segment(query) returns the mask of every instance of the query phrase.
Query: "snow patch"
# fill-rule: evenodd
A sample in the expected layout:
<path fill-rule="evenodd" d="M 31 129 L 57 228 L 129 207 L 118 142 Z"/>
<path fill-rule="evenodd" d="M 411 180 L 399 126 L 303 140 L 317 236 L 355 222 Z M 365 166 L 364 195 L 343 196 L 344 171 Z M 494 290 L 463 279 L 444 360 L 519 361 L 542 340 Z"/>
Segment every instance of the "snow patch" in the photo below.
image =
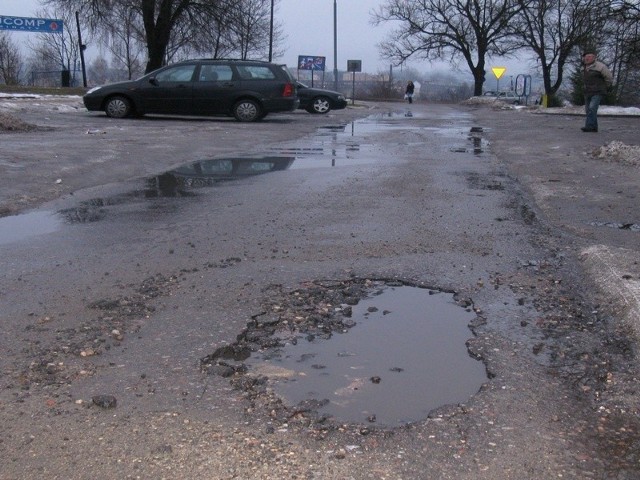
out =
<path fill-rule="evenodd" d="M 640 166 L 640 146 L 634 145 L 628 145 L 620 141 L 614 141 L 598 148 L 593 151 L 593 156 L 600 159 L 610 162 L 617 162 L 627 165 Z"/>

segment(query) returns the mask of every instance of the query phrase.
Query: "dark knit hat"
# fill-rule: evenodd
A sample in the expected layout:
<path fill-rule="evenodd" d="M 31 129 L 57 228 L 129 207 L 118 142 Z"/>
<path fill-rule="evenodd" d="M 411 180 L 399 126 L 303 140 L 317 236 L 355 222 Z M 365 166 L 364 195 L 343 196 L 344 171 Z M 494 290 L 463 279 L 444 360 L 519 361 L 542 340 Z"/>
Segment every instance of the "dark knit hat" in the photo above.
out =
<path fill-rule="evenodd" d="M 584 48 L 582 56 L 584 57 L 585 55 L 592 54 L 596 55 L 596 51 L 595 48 L 591 47 L 588 47 Z"/>

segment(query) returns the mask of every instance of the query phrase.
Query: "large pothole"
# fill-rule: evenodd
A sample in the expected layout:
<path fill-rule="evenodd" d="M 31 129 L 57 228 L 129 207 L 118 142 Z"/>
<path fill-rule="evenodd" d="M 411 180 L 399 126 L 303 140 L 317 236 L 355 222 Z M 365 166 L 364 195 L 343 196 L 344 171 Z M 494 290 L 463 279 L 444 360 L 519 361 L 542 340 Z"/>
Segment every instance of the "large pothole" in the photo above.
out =
<path fill-rule="evenodd" d="M 256 316 L 234 345 L 227 346 L 202 359 L 203 368 L 209 373 L 233 377 L 236 385 L 253 393 L 274 392 L 282 401 L 282 407 L 292 412 L 310 411 L 315 419 L 390 427 L 399 426 L 426 418 L 431 411 L 446 405 L 464 403 L 477 392 L 487 377 L 484 365 L 469 354 L 465 342 L 473 335 L 468 325 L 477 319 L 469 300 L 459 299 L 453 294 L 395 281 L 350 280 L 344 282 L 316 283 L 281 297 L 271 297 L 265 313 Z"/>

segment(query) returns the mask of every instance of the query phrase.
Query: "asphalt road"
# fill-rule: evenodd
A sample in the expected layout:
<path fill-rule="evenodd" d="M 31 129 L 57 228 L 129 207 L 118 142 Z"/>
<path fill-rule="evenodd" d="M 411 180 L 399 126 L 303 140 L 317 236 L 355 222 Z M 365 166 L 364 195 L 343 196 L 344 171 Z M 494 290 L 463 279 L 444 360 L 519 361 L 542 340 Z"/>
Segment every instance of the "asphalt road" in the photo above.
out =
<path fill-rule="evenodd" d="M 78 99 L 2 100 L 0 111 L 40 128 L 0 133 L 0 211 L 22 215 L 0 217 L 0 329 L 0 479 L 47 478 L 466 479 L 639 478 L 636 339 L 640 248 L 637 229 L 640 169 L 613 158 L 597 158 L 591 152 L 612 141 L 637 142 L 638 118 L 602 118 L 598 135 L 581 133 L 581 118 L 474 106 L 412 104 L 410 117 L 405 104 L 369 104 L 319 117 L 300 112 L 269 117 L 259 124 L 241 124 L 227 118 L 114 120 L 82 110 Z M 475 311 L 466 348 L 485 364 L 488 377 L 477 394 L 465 401 L 437 409 L 426 418 L 396 429 L 318 419 L 313 412 L 283 404 L 251 371 L 228 378 L 203 371 L 201 360 L 225 345 L 235 345 L 249 323 L 267 317 L 289 326 L 318 315 L 326 321 L 339 305 L 313 301 L 362 286 L 377 289 L 390 282 L 456 293 L 457 303 Z M 167 186 L 164 173 L 194 161 L 288 158 L 288 169 L 197 187 Z M 389 347 L 388 338 L 379 338 L 381 355 Z M 410 392 L 397 392 L 398 403 Z"/>

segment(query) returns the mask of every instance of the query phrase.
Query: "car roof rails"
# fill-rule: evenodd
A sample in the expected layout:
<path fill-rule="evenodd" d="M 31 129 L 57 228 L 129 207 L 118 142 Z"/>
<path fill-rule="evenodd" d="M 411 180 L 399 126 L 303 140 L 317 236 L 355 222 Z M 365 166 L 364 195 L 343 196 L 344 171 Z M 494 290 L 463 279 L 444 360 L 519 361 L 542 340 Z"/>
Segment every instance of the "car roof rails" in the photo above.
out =
<path fill-rule="evenodd" d="M 270 63 L 270 62 L 262 60 L 247 59 L 229 58 L 203 58 L 197 60 L 204 61 L 226 61 L 241 62 L 262 63 Z"/>

